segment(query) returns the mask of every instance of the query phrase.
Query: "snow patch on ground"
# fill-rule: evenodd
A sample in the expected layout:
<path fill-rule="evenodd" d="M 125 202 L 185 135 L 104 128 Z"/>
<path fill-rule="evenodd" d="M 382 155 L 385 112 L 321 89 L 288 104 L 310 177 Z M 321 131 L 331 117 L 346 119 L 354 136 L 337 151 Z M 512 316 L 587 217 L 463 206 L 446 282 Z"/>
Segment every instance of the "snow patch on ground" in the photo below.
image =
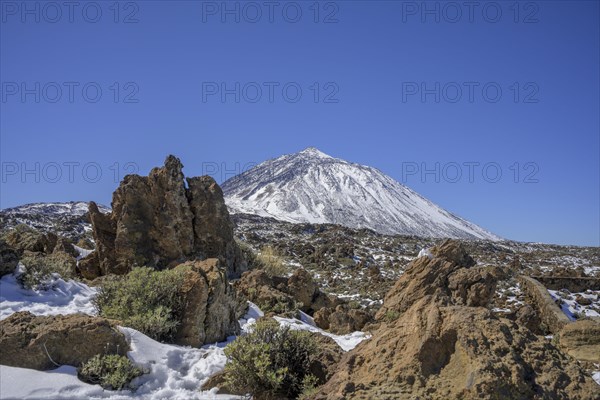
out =
<path fill-rule="evenodd" d="M 587 317 L 600 317 L 600 291 L 595 291 L 589 290 L 585 292 L 577 293 L 571 293 L 563 289 L 562 291 L 552 290 L 548 290 L 551 296 L 555 300 L 561 299 L 559 300 L 563 303 L 560 306 L 564 313 L 572 320 L 577 319 L 576 315 Z M 592 303 L 588 305 L 582 305 L 577 302 L 577 298 L 584 298 L 589 300 Z"/>
<path fill-rule="evenodd" d="M 274 318 L 283 326 L 288 326 L 292 329 L 301 330 L 305 330 L 321 334 L 330 337 L 345 351 L 349 351 L 355 348 L 358 344 L 364 340 L 368 339 L 372 336 L 364 332 L 357 331 L 346 335 L 336 335 L 294 318 L 286 318 L 275 316 Z"/>
<path fill-rule="evenodd" d="M 91 302 L 98 290 L 73 280 L 66 281 L 55 274 L 47 284 L 47 289 L 39 290 L 26 289 L 21 286 L 14 274 L 5 275 L 0 280 L 0 320 L 4 319 L 15 312 L 28 311 L 36 315 L 53 315 L 83 313 L 91 315 L 97 314 Z"/>

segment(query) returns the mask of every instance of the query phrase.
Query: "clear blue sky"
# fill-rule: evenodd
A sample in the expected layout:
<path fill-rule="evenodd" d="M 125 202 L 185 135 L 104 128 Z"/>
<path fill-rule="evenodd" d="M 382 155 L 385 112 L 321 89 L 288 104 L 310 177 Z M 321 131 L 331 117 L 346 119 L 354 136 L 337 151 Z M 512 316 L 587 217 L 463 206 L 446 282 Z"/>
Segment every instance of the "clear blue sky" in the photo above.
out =
<path fill-rule="evenodd" d="M 56 1 L 62 10 L 42 2 L 1 1 L 1 141 L 2 181 L 0 208 L 41 201 L 94 200 L 108 204 L 115 186 L 115 165 L 123 174 L 131 161 L 144 175 L 172 152 L 183 160 L 187 175 L 199 175 L 215 162 L 229 170 L 312 146 L 340 158 L 376 167 L 445 208 L 509 239 L 600 246 L 599 1 L 542 1 L 538 2 L 482 1 L 471 10 L 461 2 L 428 2 L 424 11 L 420 2 L 378 1 L 284 2 L 270 9 L 262 1 L 251 4 L 228 2 L 228 11 L 239 7 L 239 15 L 226 13 L 219 2 L 166 1 L 121 2 L 117 10 L 112 1 L 82 2 L 72 10 Z M 412 167 L 434 169 L 439 162 L 440 177 L 405 174 Z M 465 163 L 476 163 L 472 183 Z M 221 99 L 221 82 L 230 93 Z M 493 183 L 497 166 L 503 177 Z M 461 166 L 462 178 L 456 179 L 456 165 Z M 483 177 L 482 169 L 487 163 L 492 166 Z M 293 103 L 298 86 L 303 94 Z M 94 102 L 98 87 L 103 94 Z M 224 176 L 222 171 L 215 174 L 220 182 Z M 520 173 L 515 184 L 516 162 Z M 236 81 L 240 84 L 236 103 Z"/>

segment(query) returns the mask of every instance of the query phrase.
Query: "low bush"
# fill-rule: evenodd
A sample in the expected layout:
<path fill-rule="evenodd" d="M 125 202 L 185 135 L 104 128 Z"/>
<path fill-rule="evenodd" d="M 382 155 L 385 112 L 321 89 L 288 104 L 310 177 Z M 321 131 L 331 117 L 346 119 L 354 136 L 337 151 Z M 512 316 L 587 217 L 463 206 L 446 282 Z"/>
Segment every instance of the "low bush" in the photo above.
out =
<path fill-rule="evenodd" d="M 25 288 L 34 289 L 45 287 L 50 280 L 53 274 L 59 274 L 64 280 L 73 279 L 76 275 L 75 270 L 76 266 L 76 262 L 75 258 L 65 253 L 53 253 L 48 255 L 44 255 L 40 253 L 34 253 L 26 252 L 20 260 L 24 267 L 20 271 L 18 278 L 20 282 Z"/>
<path fill-rule="evenodd" d="M 283 276 L 287 274 L 287 270 L 282 256 L 274 247 L 266 245 L 268 246 L 263 247 L 256 257 L 256 264 L 257 268 L 263 269 L 268 275 L 273 276 Z"/>
<path fill-rule="evenodd" d="M 143 371 L 132 363 L 127 357 L 118 355 L 96 355 L 81 366 L 78 370 L 78 376 L 80 380 L 93 384 L 99 384 L 104 388 L 110 390 L 120 390 L 130 386 L 130 382 L 135 378 L 142 375 Z"/>
<path fill-rule="evenodd" d="M 384 321 L 389 323 L 393 322 L 399 318 L 400 314 L 398 311 L 394 310 L 387 310 L 384 315 L 383 320 L 384 318 Z"/>
<path fill-rule="evenodd" d="M 255 396 L 265 399 L 290 398 L 298 398 L 302 393 L 312 389 L 315 384 L 316 380 L 309 372 L 312 354 L 316 352 L 316 343 L 307 331 L 292 330 L 288 327 L 283 327 L 270 318 L 258 321 L 252 332 L 239 338 L 225 348 L 225 353 L 228 358 L 228 362 L 225 367 L 225 379 L 228 387 L 239 392 L 248 392 Z"/>
<path fill-rule="evenodd" d="M 128 274 L 124 276 L 111 276 L 104 281 L 94 301 L 95 308 L 102 317 L 121 320 L 124 325 L 137 330 L 156 340 L 164 341 L 171 339 L 179 323 L 179 317 L 184 306 L 183 301 L 179 294 L 184 281 L 185 270 L 180 269 L 174 270 L 156 271 L 148 267 L 135 268 Z"/>

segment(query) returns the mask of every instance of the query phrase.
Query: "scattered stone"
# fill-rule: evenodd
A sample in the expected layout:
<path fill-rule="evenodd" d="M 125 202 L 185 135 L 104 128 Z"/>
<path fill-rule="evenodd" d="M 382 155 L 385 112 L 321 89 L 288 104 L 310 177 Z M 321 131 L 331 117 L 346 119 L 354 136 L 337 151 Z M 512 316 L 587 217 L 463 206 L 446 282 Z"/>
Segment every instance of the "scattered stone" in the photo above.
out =
<path fill-rule="evenodd" d="M 575 301 L 579 304 L 585 306 L 591 305 L 592 304 L 592 300 L 589 298 L 579 295 L 577 295 Z"/>

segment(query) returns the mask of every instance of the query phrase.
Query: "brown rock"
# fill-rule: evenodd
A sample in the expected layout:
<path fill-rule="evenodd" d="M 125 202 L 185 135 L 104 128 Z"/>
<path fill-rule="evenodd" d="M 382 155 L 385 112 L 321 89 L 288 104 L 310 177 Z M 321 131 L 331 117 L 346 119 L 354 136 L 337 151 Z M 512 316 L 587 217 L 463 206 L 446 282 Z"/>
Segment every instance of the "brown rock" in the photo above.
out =
<path fill-rule="evenodd" d="M 466 251 L 460 242 L 450 239 L 446 239 L 431 249 L 431 252 L 434 257 L 442 258 L 457 265 L 467 268 L 474 266 L 476 263 L 470 255 Z"/>
<path fill-rule="evenodd" d="M 516 315 L 516 321 L 517 325 L 525 327 L 534 333 L 538 335 L 547 334 L 547 332 L 543 332 L 540 327 L 541 325 L 541 321 L 539 317 L 534 308 L 527 304 L 525 304 L 517 310 Z"/>
<path fill-rule="evenodd" d="M 326 307 L 327 308 L 322 308 L 314 314 L 314 320 L 316 325 L 322 329 L 326 329 L 333 333 L 342 335 L 361 330 L 364 326 L 372 320 L 372 315 L 363 309 L 353 309 L 348 306 L 348 304 L 341 304 L 334 308 Z"/>
<path fill-rule="evenodd" d="M 6 243 L 20 254 L 21 254 L 25 251 L 47 253 L 51 253 L 56 245 L 57 237 L 55 234 L 51 233 L 44 234 L 30 227 L 24 225 L 20 225 L 14 229 L 9 231 L 5 236 Z"/>
<path fill-rule="evenodd" d="M 219 259 L 207 259 L 209 260 L 188 262 L 175 267 L 186 270 L 185 282 L 180 294 L 185 300 L 186 305 L 181 318 L 181 323 L 175 335 L 175 342 L 178 344 L 198 347 L 204 344 L 220 342 L 239 332 L 238 320 L 243 314 L 245 310 L 245 304 L 237 297 L 235 292 L 228 282 L 223 268 L 220 264 Z"/>
<path fill-rule="evenodd" d="M 53 253 L 63 253 L 75 258 L 78 257 L 79 254 L 71 242 L 67 239 L 59 236 L 57 239 L 56 244 L 53 249 Z"/>
<path fill-rule="evenodd" d="M 230 277 L 240 277 L 247 267 L 240 248 L 235 242 L 233 234 L 233 224 L 230 219 L 229 213 L 224 201 L 222 190 L 210 175 L 199 177 L 187 178 L 188 186 L 187 195 L 191 212 L 195 221 L 193 225 L 194 237 L 194 252 L 205 258 L 212 258 L 219 257 L 224 259 Z"/>
<path fill-rule="evenodd" d="M 333 307 L 340 302 L 336 299 L 320 291 L 309 272 L 302 268 L 298 268 L 289 278 L 273 276 L 269 276 L 264 270 L 256 269 L 245 272 L 240 280 L 235 283 L 236 289 L 244 296 L 261 307 L 264 311 L 285 309 L 286 310 L 292 310 L 301 303 L 301 310 L 311 314 L 318 310 L 327 307 Z"/>
<path fill-rule="evenodd" d="M 492 267 L 486 268 L 463 268 L 448 276 L 448 287 L 452 293 L 453 302 L 457 304 L 469 306 L 485 306 L 489 303 L 495 292 L 497 279 L 497 269 Z"/>
<path fill-rule="evenodd" d="M 228 388 L 225 377 L 225 371 L 220 371 L 222 372 L 217 373 L 209 378 L 202 386 L 202 390 L 206 391 L 210 390 L 214 388 L 218 388 L 217 393 L 221 395 L 224 394 L 230 394 L 232 395 L 243 396 L 247 394 L 245 391 L 238 391 Z"/>
<path fill-rule="evenodd" d="M 320 292 L 310 273 L 303 268 L 297 268 L 287 281 L 286 285 L 282 288 L 297 301 L 302 303 L 302 311 L 308 312 L 311 308 L 314 298 L 318 296 Z"/>
<path fill-rule="evenodd" d="M 424 257 L 414 260 L 386 297 L 382 309 L 378 314 L 379 326 L 371 338 L 344 355 L 331 379 L 321 387 L 313 399 L 447 399 L 516 398 L 520 399 L 571 398 L 595 398 L 598 386 L 577 363 L 554 347 L 549 341 L 508 320 L 498 319 L 486 308 L 480 306 L 486 302 L 488 286 L 493 287 L 495 271 L 482 268 L 470 268 L 475 264 L 454 241 L 445 241 L 431 252 L 436 256 L 430 260 Z"/>
<path fill-rule="evenodd" d="M 563 328 L 559 334 L 559 344 L 561 348 L 565 350 L 568 354 L 577 359 L 583 361 L 600 362 L 600 323 L 592 320 L 579 320 L 568 324 Z"/>
<path fill-rule="evenodd" d="M 173 156 L 168 156 L 162 168 L 154 168 L 147 177 L 127 175 L 113 194 L 111 214 L 101 214 L 95 203 L 90 203 L 89 213 L 97 249 L 80 263 L 80 272 L 90 280 L 99 275 L 127 273 L 133 266 L 147 266 L 159 269 L 173 267 L 185 261 L 217 257 L 222 258 L 229 277 L 238 277 L 247 267 L 239 248 L 233 238 L 233 227 L 220 189 L 211 177 L 189 178 L 188 182 L 189 188 L 185 187 L 181 161 Z"/>
<path fill-rule="evenodd" d="M 586 306 L 586 305 L 590 305 L 592 304 L 592 300 L 586 297 L 579 295 L 577 296 L 576 297 L 576 301 L 578 304 Z"/>
<path fill-rule="evenodd" d="M 125 355 L 128 350 L 128 345 L 124 335 L 120 332 L 107 319 L 79 314 L 51 316 L 35 316 L 28 312 L 18 312 L 0 322 L 0 364 L 17 367 L 44 370 L 56 368 L 55 364 L 79 366 L 97 354 L 118 354 Z"/>
<path fill-rule="evenodd" d="M 17 251 L 13 248 L 8 245 L 5 241 L 0 239 L 0 277 L 9 274 L 13 273 L 19 262 L 19 257 Z"/>
<path fill-rule="evenodd" d="M 340 360 L 344 352 L 336 342 L 332 338 L 315 332 L 312 336 L 316 343 L 316 350 L 312 357 L 311 363 L 309 369 L 311 374 L 313 374 L 318 380 L 320 385 L 324 383 L 335 373 L 337 364 Z"/>

